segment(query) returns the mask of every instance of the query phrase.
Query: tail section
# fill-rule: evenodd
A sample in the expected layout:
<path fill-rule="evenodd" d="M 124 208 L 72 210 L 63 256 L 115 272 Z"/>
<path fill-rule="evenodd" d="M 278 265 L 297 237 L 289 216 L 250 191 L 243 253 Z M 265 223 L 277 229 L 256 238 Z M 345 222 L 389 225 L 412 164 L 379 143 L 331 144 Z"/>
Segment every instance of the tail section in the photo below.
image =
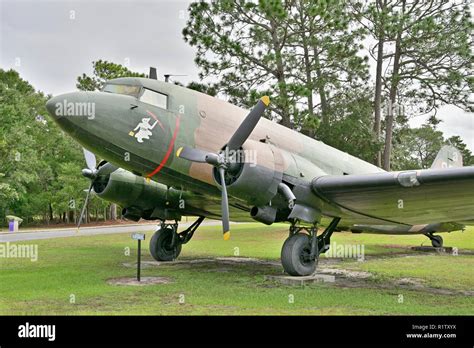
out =
<path fill-rule="evenodd" d="M 455 147 L 451 145 L 446 145 L 441 148 L 436 157 L 430 169 L 436 169 L 456 167 L 463 167 L 463 161 L 461 152 Z"/>

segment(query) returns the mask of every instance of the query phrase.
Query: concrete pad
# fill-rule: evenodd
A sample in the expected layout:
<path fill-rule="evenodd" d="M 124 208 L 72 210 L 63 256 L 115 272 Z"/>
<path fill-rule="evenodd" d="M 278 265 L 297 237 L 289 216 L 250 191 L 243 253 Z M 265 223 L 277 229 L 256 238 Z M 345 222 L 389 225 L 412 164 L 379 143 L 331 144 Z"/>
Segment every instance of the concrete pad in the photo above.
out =
<path fill-rule="evenodd" d="M 444 253 L 451 254 L 453 253 L 453 248 L 451 247 L 441 247 L 423 246 L 416 246 L 410 248 L 415 251 L 428 252 Z"/>
<path fill-rule="evenodd" d="M 316 274 L 318 273 L 308 276 L 299 277 L 291 276 L 278 276 L 268 275 L 263 279 L 270 281 L 278 282 L 285 285 L 306 285 L 314 283 L 322 282 L 329 283 L 335 283 L 335 275 L 320 274 Z"/>

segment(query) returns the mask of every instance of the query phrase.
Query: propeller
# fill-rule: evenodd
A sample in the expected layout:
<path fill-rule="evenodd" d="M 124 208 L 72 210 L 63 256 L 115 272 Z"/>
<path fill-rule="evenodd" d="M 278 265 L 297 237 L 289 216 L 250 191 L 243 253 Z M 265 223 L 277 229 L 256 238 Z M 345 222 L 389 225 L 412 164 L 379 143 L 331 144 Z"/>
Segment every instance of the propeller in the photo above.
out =
<path fill-rule="evenodd" d="M 78 221 L 77 230 L 80 227 L 87 205 L 91 191 L 93 187 L 94 183 L 97 178 L 102 176 L 106 176 L 110 174 L 119 168 L 108 162 L 101 165 L 100 162 L 96 169 L 96 159 L 95 155 L 91 152 L 84 148 L 83 147 L 83 151 L 86 162 L 87 168 L 82 170 L 82 175 L 90 179 L 91 181 L 81 213 L 80 217 Z"/>
<path fill-rule="evenodd" d="M 225 179 L 227 172 L 233 173 L 239 168 L 232 153 L 240 149 L 253 131 L 270 102 L 269 96 L 264 96 L 259 101 L 245 118 L 224 147 L 219 153 L 214 153 L 195 148 L 185 147 L 179 148 L 176 153 L 177 157 L 185 159 L 193 162 L 202 163 L 207 163 L 214 166 L 218 172 L 221 189 L 221 211 L 224 240 L 230 239 L 229 212 L 229 208 L 227 191 Z"/>

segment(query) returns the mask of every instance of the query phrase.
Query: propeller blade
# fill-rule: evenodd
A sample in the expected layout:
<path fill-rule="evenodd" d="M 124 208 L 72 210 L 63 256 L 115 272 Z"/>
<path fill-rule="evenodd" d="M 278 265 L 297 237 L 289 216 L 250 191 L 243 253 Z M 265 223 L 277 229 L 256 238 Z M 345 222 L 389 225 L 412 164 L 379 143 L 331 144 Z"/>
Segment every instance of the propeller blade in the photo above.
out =
<path fill-rule="evenodd" d="M 83 147 L 83 151 L 87 166 L 91 171 L 94 171 L 96 167 L 96 156 L 91 152 L 84 148 Z"/>
<path fill-rule="evenodd" d="M 211 154 L 208 152 L 198 149 L 194 148 L 190 148 L 185 146 L 178 149 L 176 153 L 176 156 L 193 162 L 204 163 L 206 163 L 206 157 Z"/>
<path fill-rule="evenodd" d="M 97 176 L 105 176 L 112 173 L 113 172 L 119 168 L 109 162 L 108 162 L 98 168 L 97 172 Z"/>
<path fill-rule="evenodd" d="M 262 116 L 265 110 L 268 106 L 270 104 L 270 100 L 268 96 L 263 96 L 250 112 L 243 121 L 238 128 L 229 141 L 227 145 L 230 150 L 238 150 L 243 144 L 247 139 L 256 126 L 258 122 Z"/>
<path fill-rule="evenodd" d="M 227 193 L 226 185 L 225 180 L 225 169 L 222 167 L 220 167 L 219 170 L 221 186 L 221 206 L 222 220 L 223 232 L 224 240 L 228 240 L 230 237 L 229 214 L 229 209 Z"/>
<path fill-rule="evenodd" d="M 77 228 L 78 230 L 81 224 L 82 220 L 82 219 L 86 209 L 89 197 L 91 191 L 93 186 L 93 182 L 92 181 L 88 191 L 81 213 L 78 223 Z"/>

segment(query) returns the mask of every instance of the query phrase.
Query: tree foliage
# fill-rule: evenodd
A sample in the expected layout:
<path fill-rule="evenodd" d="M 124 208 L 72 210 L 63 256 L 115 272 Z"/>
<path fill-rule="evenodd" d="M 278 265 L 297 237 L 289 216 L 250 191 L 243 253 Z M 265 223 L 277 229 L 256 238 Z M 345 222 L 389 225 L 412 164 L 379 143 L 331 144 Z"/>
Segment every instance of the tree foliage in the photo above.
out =
<path fill-rule="evenodd" d="M 343 139 L 354 135 L 352 130 L 346 127 L 334 127 L 331 121 L 348 124 L 369 123 L 368 114 L 372 110 L 365 108 L 371 96 L 366 93 L 368 74 L 367 58 L 360 55 L 360 41 L 364 32 L 354 25 L 354 17 L 343 1 L 262 1 L 256 2 L 240 0 L 241 1 L 193 2 L 189 8 L 189 19 L 183 33 L 184 40 L 197 49 L 195 61 L 200 68 L 200 77 L 215 81 L 216 90 L 235 104 L 250 108 L 261 95 L 269 95 L 272 102 L 270 106 L 272 117 L 285 126 L 299 130 L 310 136 L 317 137 L 331 145 L 343 144 Z M 362 147 L 345 145 L 343 149 L 368 159 L 371 155 L 364 152 L 377 150 L 378 142 L 370 135 Z M 356 99 L 363 104 L 357 106 L 351 102 Z M 351 112 L 356 107 L 363 113 Z M 349 105 L 345 105 L 341 100 L 347 100 Z"/>
<path fill-rule="evenodd" d="M 449 138 L 444 138 L 443 133 L 436 129 L 436 125 L 428 122 L 420 127 L 416 128 L 403 127 L 395 133 L 394 138 L 394 153 L 393 151 L 394 165 L 393 170 L 398 170 L 417 169 L 421 168 L 425 169 L 430 168 L 438 153 L 442 146 L 446 144 L 454 146 L 461 152 L 463 159 L 463 166 L 469 166 L 474 165 L 474 158 L 471 152 L 459 136 L 453 136 Z"/>
<path fill-rule="evenodd" d="M 77 78 L 77 82 L 76 87 L 81 90 L 88 91 L 100 90 L 103 86 L 106 81 L 112 79 L 122 77 L 146 77 L 146 75 L 142 73 L 134 72 L 130 70 L 126 67 L 122 65 L 104 60 L 92 61 L 93 69 L 93 75 L 91 76 L 87 75 L 84 73 Z"/>
<path fill-rule="evenodd" d="M 390 170 L 392 147 L 392 136 L 395 122 L 393 108 L 398 104 L 398 109 L 412 116 L 435 112 L 439 106 L 447 104 L 457 105 L 467 111 L 473 111 L 472 103 L 469 99 L 473 92 L 474 82 L 472 75 L 472 50 L 473 40 L 472 31 L 473 27 L 468 0 L 457 0 L 453 1 L 437 0 L 420 1 L 416 0 L 379 0 L 370 2 L 355 0 L 350 2 L 353 10 L 360 18 L 360 23 L 376 42 L 369 52 L 377 65 L 376 85 L 383 88 L 375 92 L 375 128 L 376 136 L 380 136 L 380 112 L 382 95 L 377 93 L 382 92 L 390 111 L 385 114 L 385 141 L 383 163 L 385 169 Z"/>
<path fill-rule="evenodd" d="M 84 197 L 82 189 L 87 186 L 87 180 L 81 177 L 79 164 L 82 160 L 82 155 L 79 147 L 69 137 L 62 133 L 50 118 L 45 109 L 45 104 L 48 98 L 43 94 L 37 91 L 27 82 L 22 79 L 16 71 L 12 70 L 7 71 L 0 69 L 0 220 L 8 214 L 16 215 L 24 218 L 26 223 L 36 220 L 49 221 L 54 218 L 59 219 L 64 218 L 70 199 L 80 203 Z M 74 179 L 67 183 L 61 180 L 67 166 L 76 168 Z"/>

